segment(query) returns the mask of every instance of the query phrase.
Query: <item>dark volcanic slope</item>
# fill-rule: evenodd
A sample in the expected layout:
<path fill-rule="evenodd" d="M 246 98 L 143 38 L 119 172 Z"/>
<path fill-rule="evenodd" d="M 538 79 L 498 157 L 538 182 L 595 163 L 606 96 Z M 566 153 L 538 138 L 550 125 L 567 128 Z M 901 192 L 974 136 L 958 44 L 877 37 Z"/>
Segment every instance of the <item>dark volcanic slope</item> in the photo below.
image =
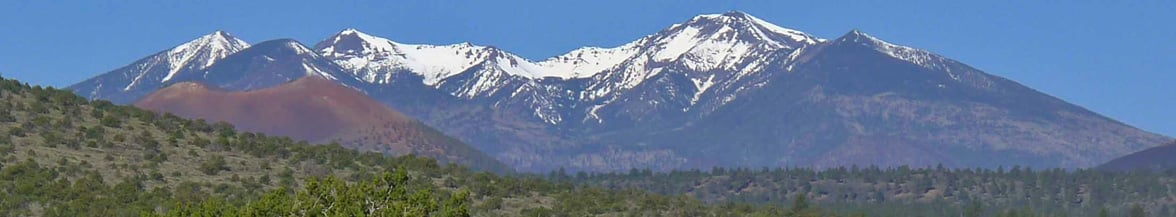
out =
<path fill-rule="evenodd" d="M 1172 142 L 1166 145 L 1152 148 L 1130 154 L 1110 161 L 1098 167 L 1099 169 L 1115 171 L 1150 170 L 1167 170 L 1176 168 L 1176 142 Z"/>
<path fill-rule="evenodd" d="M 327 142 L 336 141 L 346 146 L 368 151 L 376 151 L 395 154 L 414 154 L 437 158 L 445 162 L 457 162 L 485 169 L 501 170 L 506 167 L 491 158 L 459 141 L 438 132 L 393 110 L 357 91 L 318 76 L 308 76 L 292 82 L 268 88 L 243 92 L 231 92 L 207 87 L 203 84 L 190 82 L 178 83 L 158 91 L 137 102 L 136 106 L 156 111 L 169 112 L 185 117 L 228 122 L 243 130 L 290 137 L 313 142 Z"/>

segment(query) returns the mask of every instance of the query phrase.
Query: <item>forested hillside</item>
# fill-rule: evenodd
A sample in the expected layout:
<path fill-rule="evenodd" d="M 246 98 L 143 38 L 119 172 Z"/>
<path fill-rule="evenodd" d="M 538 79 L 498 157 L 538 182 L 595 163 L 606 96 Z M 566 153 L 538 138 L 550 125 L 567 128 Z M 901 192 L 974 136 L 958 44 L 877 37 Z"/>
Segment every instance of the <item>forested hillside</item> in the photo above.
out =
<path fill-rule="evenodd" d="M 795 209 L 745 204 L 706 205 L 698 200 L 683 196 L 668 197 L 637 190 L 607 190 L 546 181 L 538 178 L 505 177 L 487 173 L 475 173 L 456 165 L 440 165 L 431 159 L 408 156 L 396 157 L 372 153 L 362 153 L 333 144 L 313 145 L 288 139 L 238 131 L 228 124 L 188 120 L 165 114 L 158 114 L 128 106 L 117 106 L 105 101 L 88 101 L 67 91 L 29 85 L 6 79 L 0 82 L 0 196 L 0 216 L 123 216 L 146 215 L 197 216 L 349 215 L 366 214 L 389 216 L 777 216 L 817 215 L 817 208 L 803 204 Z"/>
<path fill-rule="evenodd" d="M 585 185 L 614 189 L 642 189 L 666 195 L 687 195 L 711 203 L 789 204 L 798 195 L 806 195 L 812 202 L 833 210 L 849 210 L 885 216 L 953 216 L 963 213 L 988 213 L 981 216 L 1016 213 L 1018 217 L 1026 213 L 1049 216 L 1092 216 L 1104 209 L 1111 213 L 1127 213 L 1134 209 L 1160 216 L 1172 216 L 1176 202 L 1176 170 L 1161 172 L 1110 172 L 1092 169 L 1066 170 L 1058 169 L 1040 170 L 1018 167 L 991 170 L 979 169 L 914 168 L 904 167 L 884 169 L 876 167 L 858 168 L 854 167 L 817 170 L 800 168 L 784 169 L 728 169 L 718 168 L 708 171 L 693 170 L 657 173 L 646 170 L 633 170 L 628 173 L 590 174 L 585 173 L 569 174 L 554 172 L 549 175 L 549 179 L 570 181 Z"/>
<path fill-rule="evenodd" d="M 397 157 L 351 150 L 335 144 L 319 145 L 235 130 L 232 125 L 191 120 L 101 101 L 88 101 L 67 91 L 31 86 L 8 79 L 0 83 L 0 157 L 0 215 L 13 216 L 244 215 L 248 216 L 297 215 L 480 216 L 861 216 L 1094 216 L 1102 212 L 1162 216 L 1172 215 L 1171 207 L 1175 203 L 1176 171 L 1120 173 L 1091 170 L 1034 170 L 1016 167 L 1005 170 L 878 168 L 842 168 L 819 171 L 807 169 L 720 169 L 657 173 L 638 169 L 626 174 L 570 174 L 554 172 L 545 179 L 526 175 L 505 177 L 487 173 L 475 173 L 456 165 L 440 165 L 431 159 L 412 156 Z"/>
<path fill-rule="evenodd" d="M 1111 171 L 1130 171 L 1143 170 L 1160 171 L 1176 169 L 1176 141 L 1174 141 L 1164 145 L 1147 149 L 1111 160 L 1099 166 L 1099 169 Z"/>

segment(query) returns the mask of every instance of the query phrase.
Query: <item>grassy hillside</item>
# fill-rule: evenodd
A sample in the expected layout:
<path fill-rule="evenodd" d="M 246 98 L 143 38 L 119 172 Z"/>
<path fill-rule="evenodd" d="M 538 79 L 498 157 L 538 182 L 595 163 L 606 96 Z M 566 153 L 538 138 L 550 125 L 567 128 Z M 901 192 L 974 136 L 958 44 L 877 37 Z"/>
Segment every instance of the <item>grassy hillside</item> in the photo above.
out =
<path fill-rule="evenodd" d="M 505 177 L 487 173 L 476 173 L 452 164 L 443 166 L 430 159 L 411 156 L 394 157 L 375 153 L 362 153 L 335 145 L 314 145 L 296 142 L 289 139 L 239 131 L 224 123 L 211 124 L 99 101 L 88 101 L 67 91 L 31 86 L 12 80 L 1 80 L 0 87 L 0 196 L 0 216 L 73 216 L 190 215 L 246 215 L 268 210 L 294 215 L 300 213 L 340 214 L 353 213 L 342 210 L 326 212 L 321 204 L 355 205 L 356 198 L 391 198 L 377 207 L 407 207 L 420 211 L 410 216 L 580 216 L 748 216 L 815 215 L 815 208 L 788 210 L 779 207 L 732 204 L 712 206 L 685 196 L 667 197 L 636 190 L 608 190 L 575 186 L 567 182 L 551 182 L 536 178 Z M 376 194 L 372 189 L 397 189 L 402 193 Z M 388 181 L 390 177 L 404 177 L 394 182 Z"/>

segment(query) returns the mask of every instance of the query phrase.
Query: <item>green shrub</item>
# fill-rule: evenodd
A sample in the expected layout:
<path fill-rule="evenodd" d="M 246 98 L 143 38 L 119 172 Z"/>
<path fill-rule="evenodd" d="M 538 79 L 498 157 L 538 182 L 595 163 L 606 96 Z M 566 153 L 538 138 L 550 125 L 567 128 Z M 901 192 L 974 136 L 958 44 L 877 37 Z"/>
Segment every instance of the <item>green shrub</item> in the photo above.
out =
<path fill-rule="evenodd" d="M 215 175 L 222 171 L 228 171 L 229 169 L 225 160 L 222 156 L 213 156 L 200 165 L 200 170 L 207 175 Z"/>

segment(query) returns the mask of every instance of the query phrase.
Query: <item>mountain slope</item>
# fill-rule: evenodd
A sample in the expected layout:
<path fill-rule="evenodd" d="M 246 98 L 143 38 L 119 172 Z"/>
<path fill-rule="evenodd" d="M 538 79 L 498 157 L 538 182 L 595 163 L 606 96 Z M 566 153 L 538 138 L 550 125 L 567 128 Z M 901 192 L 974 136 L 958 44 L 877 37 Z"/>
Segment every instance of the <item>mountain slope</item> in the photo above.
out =
<path fill-rule="evenodd" d="M 652 125 L 664 127 L 682 122 L 662 123 L 656 121 L 684 119 L 684 111 L 703 111 L 692 107 L 717 107 L 708 88 L 734 92 L 737 81 L 744 82 L 754 77 L 754 70 L 741 69 L 759 65 L 763 56 L 776 50 L 792 50 L 815 43 L 821 40 L 798 31 L 780 27 L 741 12 L 702 15 L 617 48 L 584 48 L 539 62 L 531 62 L 490 47 L 471 47 L 491 52 L 474 52 L 452 49 L 446 52 L 432 52 L 445 58 L 419 58 L 419 50 L 439 49 L 438 46 L 404 44 L 366 34 L 353 29 L 345 30 L 318 44 L 315 49 L 370 84 L 365 91 L 380 100 L 445 131 L 470 141 L 481 149 L 499 153 L 498 158 L 518 166 L 543 170 L 559 167 L 535 158 L 565 158 L 551 153 L 581 147 L 577 132 L 588 131 L 597 134 L 632 131 L 635 126 Z M 403 99 L 403 94 L 381 94 L 388 89 L 424 95 L 450 95 L 435 100 Z M 440 73 L 432 66 L 461 63 Z M 684 88 L 666 89 L 665 86 L 680 86 Z"/>
<path fill-rule="evenodd" d="M 396 157 L 370 152 L 362 152 L 333 145 L 313 145 L 288 139 L 235 130 L 232 125 L 184 119 L 173 115 L 155 113 L 130 106 L 114 105 L 107 101 L 89 101 L 68 91 L 25 84 L 0 77 L 0 139 L 0 216 L 245 216 L 249 215 L 276 216 L 292 213 L 325 213 L 329 216 L 362 216 L 369 212 L 376 216 L 404 214 L 411 216 L 548 216 L 559 214 L 578 216 L 781 216 L 781 209 L 746 205 L 739 207 L 708 205 L 689 197 L 670 197 L 637 190 L 616 191 L 576 186 L 530 177 L 504 176 L 441 165 L 432 159 L 409 156 Z"/>
<path fill-rule="evenodd" d="M 236 91 L 255 90 L 280 85 L 309 76 L 317 76 L 347 84 L 356 83 L 354 78 L 340 71 L 339 67 L 333 63 L 324 59 L 297 41 L 290 39 L 278 39 L 262 42 L 228 56 L 199 72 L 186 74 L 175 78 L 176 82 L 189 81 L 195 81 L 213 85 L 218 88 Z"/>
<path fill-rule="evenodd" d="M 777 73 L 757 92 L 738 100 L 677 133 L 667 133 L 658 143 L 697 147 L 695 155 L 719 156 L 749 166 L 768 166 L 791 165 L 826 167 L 857 165 L 910 166 L 989 167 L 1017 165 L 1045 168 L 1057 167 L 1072 168 L 1089 167 L 1119 155 L 1159 144 L 1168 138 L 1139 130 L 1000 77 L 990 75 L 961 63 L 923 51 L 890 44 L 855 30 L 840 38 L 797 55 L 795 62 L 782 61 L 769 67 L 786 73 Z M 720 148 L 707 144 L 728 144 Z"/>
<path fill-rule="evenodd" d="M 200 73 L 192 73 L 175 80 L 196 81 L 227 90 L 252 90 L 280 84 L 308 75 L 322 75 L 373 98 L 523 171 L 547 171 L 559 168 L 599 171 L 627 170 L 631 168 L 678 169 L 684 168 L 786 166 L 834 167 L 859 164 L 894 165 L 946 165 L 954 167 L 992 167 L 1018 164 L 1039 167 L 1088 167 L 1171 139 L 1128 126 L 1035 90 L 928 51 L 892 44 L 855 30 L 832 41 L 776 25 L 739 11 L 700 15 L 614 48 L 586 47 L 540 61 L 530 61 L 495 47 L 469 44 L 439 45 L 405 44 L 348 28 L 318 43 L 311 52 L 296 42 L 263 43 L 228 57 Z"/>
<path fill-rule="evenodd" d="M 1124 156 L 1116 158 L 1098 166 L 1098 169 L 1113 171 L 1128 171 L 1143 170 L 1162 171 L 1176 169 L 1176 142 L 1172 142 L 1165 145 L 1151 148 L 1140 151 Z"/>
<path fill-rule="evenodd" d="M 788 216 L 793 214 L 780 206 L 806 194 L 812 208 L 801 212 L 821 217 L 813 209 L 827 211 L 828 215 L 854 213 L 889 216 L 954 216 L 960 213 L 991 213 L 1016 211 L 1041 216 L 1080 216 L 1097 213 L 1099 209 L 1124 210 L 1137 205 L 1157 216 L 1171 216 L 1173 202 L 1167 189 L 1176 188 L 1176 181 L 1162 173 L 1109 173 L 1086 170 L 1025 170 L 1017 167 L 1009 170 L 878 168 L 815 170 L 804 168 L 763 170 L 714 168 L 711 172 L 693 171 L 653 173 L 648 170 L 624 174 L 569 175 L 551 172 L 552 182 L 527 176 L 502 176 L 473 172 L 457 167 L 441 167 L 432 159 L 363 153 L 333 145 L 310 145 L 276 137 L 236 131 L 231 125 L 209 124 L 102 101 L 89 101 L 70 92 L 28 85 L 0 78 L 0 147 L 0 213 L 5 216 L 133 216 L 192 209 L 215 216 L 234 216 L 223 212 L 248 206 L 254 210 L 304 210 L 308 206 L 337 203 L 356 208 L 355 199 L 392 194 L 398 205 L 406 198 L 423 210 L 452 206 L 451 193 L 469 191 L 468 207 L 473 216 L 547 216 L 564 214 L 574 216 Z M 368 188 L 340 188 L 344 183 L 351 186 L 378 178 L 384 181 Z M 372 190 L 391 186 L 398 189 L 384 195 Z M 632 189 L 642 189 L 679 196 L 664 196 Z M 298 197 L 294 195 L 327 195 L 323 198 Z M 709 206 L 692 198 L 718 203 Z M 592 186 L 622 190 L 603 190 Z"/>
<path fill-rule="evenodd" d="M 888 43 L 855 30 L 835 40 L 827 40 L 775 25 L 738 11 L 698 16 L 615 48 L 586 47 L 530 64 L 519 58 L 510 58 L 526 68 L 525 72 L 504 73 L 501 67 L 485 66 L 494 59 L 478 58 L 477 53 L 452 50 L 443 53 L 463 61 L 438 61 L 444 59 L 415 58 L 411 51 L 428 45 L 407 45 L 348 29 L 318 44 L 315 49 L 359 77 L 384 79 L 368 80 L 368 94 L 463 140 L 522 170 L 541 171 L 563 167 L 575 170 L 625 170 L 629 168 L 707 168 L 713 166 L 806 166 L 827 167 L 867 164 L 887 166 L 943 164 L 954 167 L 991 167 L 1017 164 L 1038 167 L 1089 167 L 1115 156 L 1154 145 L 1166 137 L 1144 132 L 1031 89 L 930 52 Z M 425 100 L 380 92 L 389 89 L 431 97 Z M 457 62 L 444 73 L 415 65 L 445 65 Z"/>
<path fill-rule="evenodd" d="M 453 138 L 448 137 L 369 98 L 361 93 L 318 76 L 309 76 L 282 85 L 245 92 L 232 92 L 211 88 L 199 83 L 185 82 L 172 85 L 148 96 L 134 105 L 154 111 L 172 113 L 184 117 L 229 122 L 244 130 L 265 133 L 270 135 L 285 136 L 316 143 L 337 142 L 345 146 L 364 151 L 373 151 L 400 155 L 409 154 L 432 157 L 444 162 L 454 162 L 478 168 L 499 171 L 510 171 L 504 165 Z"/>
<path fill-rule="evenodd" d="M 72 85 L 66 88 L 87 98 L 108 100 L 120 104 L 129 104 L 148 94 L 164 86 L 178 76 L 182 76 L 199 71 L 212 65 L 224 57 L 249 47 L 249 44 L 222 31 L 217 31 L 172 48 L 141 59 L 131 64 Z"/>
<path fill-rule="evenodd" d="M 501 63 L 506 74 L 531 78 L 544 76 L 528 61 L 513 54 L 506 53 L 494 47 L 480 46 L 465 43 L 449 45 L 433 45 L 405 44 L 366 34 L 355 29 L 346 29 L 315 45 L 314 49 L 323 56 L 333 60 L 365 81 L 372 83 L 391 83 L 391 75 L 400 72 L 413 73 L 424 78 L 423 82 L 428 85 L 436 85 L 444 79 L 458 74 L 485 62 Z"/>

